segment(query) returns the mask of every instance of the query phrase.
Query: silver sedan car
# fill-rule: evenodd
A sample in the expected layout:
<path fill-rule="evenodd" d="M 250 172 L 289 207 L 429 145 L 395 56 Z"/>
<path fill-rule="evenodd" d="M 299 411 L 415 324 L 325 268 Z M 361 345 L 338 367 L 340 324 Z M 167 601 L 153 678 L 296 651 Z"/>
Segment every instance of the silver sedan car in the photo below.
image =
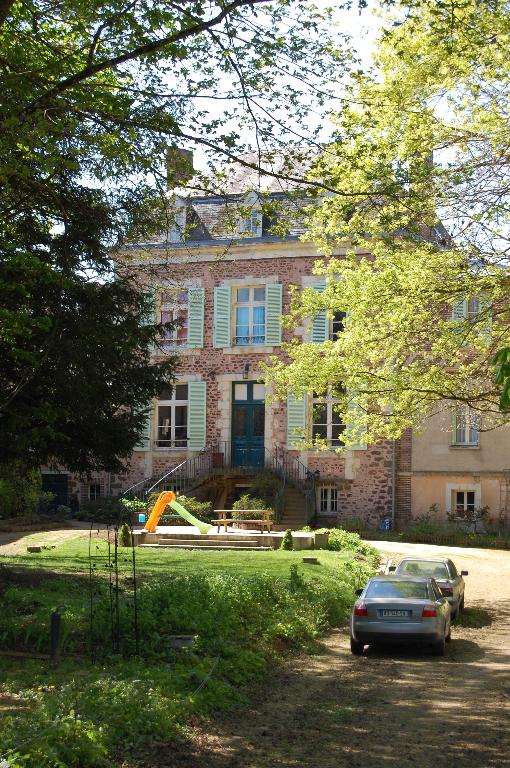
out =
<path fill-rule="evenodd" d="M 462 576 L 468 576 L 468 571 L 463 571 L 459 574 L 454 563 L 448 558 L 409 558 L 402 559 L 396 568 L 390 567 L 389 571 L 402 576 L 416 576 L 431 577 L 435 579 L 442 593 L 449 601 L 451 608 L 452 619 L 456 618 L 459 611 L 463 611 L 464 605 L 465 584 Z"/>
<path fill-rule="evenodd" d="M 351 617 L 351 652 L 356 655 L 362 654 L 365 645 L 384 642 L 420 642 L 430 644 L 435 655 L 443 655 L 445 651 L 445 643 L 451 639 L 451 612 L 449 602 L 442 594 L 434 579 L 429 577 L 391 576 L 373 577 L 363 590 L 358 590 L 359 599 L 355 603 Z"/>

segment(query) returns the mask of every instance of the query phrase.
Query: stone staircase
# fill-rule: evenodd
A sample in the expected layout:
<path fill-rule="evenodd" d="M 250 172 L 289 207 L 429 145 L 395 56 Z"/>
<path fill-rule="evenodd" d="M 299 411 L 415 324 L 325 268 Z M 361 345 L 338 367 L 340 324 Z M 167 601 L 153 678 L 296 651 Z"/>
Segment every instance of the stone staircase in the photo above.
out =
<path fill-rule="evenodd" d="M 286 485 L 284 495 L 284 511 L 278 524 L 274 526 L 275 530 L 281 531 L 289 529 L 298 530 L 307 524 L 307 511 L 305 494 L 300 490 L 290 485 Z"/>
<path fill-rule="evenodd" d="M 141 547 L 151 547 L 173 549 L 196 549 L 219 550 L 267 551 L 273 548 L 272 541 L 268 541 L 267 535 L 254 533 L 249 534 L 225 533 L 196 534 L 191 532 L 167 533 L 158 532 L 153 534 L 145 534 L 144 543 L 140 544 Z"/>

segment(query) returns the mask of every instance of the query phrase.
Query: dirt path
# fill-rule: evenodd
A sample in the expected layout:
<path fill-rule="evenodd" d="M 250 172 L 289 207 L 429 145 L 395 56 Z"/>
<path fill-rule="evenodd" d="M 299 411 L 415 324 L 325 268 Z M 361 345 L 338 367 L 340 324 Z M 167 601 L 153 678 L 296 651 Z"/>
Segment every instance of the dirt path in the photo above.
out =
<path fill-rule="evenodd" d="M 27 553 L 27 546 L 56 546 L 70 539 L 80 538 L 89 535 L 90 526 L 87 522 L 69 521 L 68 527 L 52 530 L 23 532 L 0 532 L 0 555 L 11 556 Z M 105 527 L 99 524 L 95 529 Z"/>
<path fill-rule="evenodd" d="M 363 658 L 349 655 L 347 631 L 334 632 L 327 638 L 316 656 L 299 658 L 288 664 L 265 686 L 248 710 L 221 718 L 211 727 L 214 734 L 195 729 L 192 748 L 162 749 L 145 765 L 160 768 L 183 766 L 187 768 L 292 768 L 302 766 L 313 768 L 451 768 L 510 768 L 510 553 L 379 542 L 376 546 L 394 558 L 419 551 L 424 555 L 438 553 L 452 557 L 459 568 L 468 569 L 466 606 L 476 606 L 489 612 L 484 626 L 477 629 L 456 627 L 445 658 L 435 658 L 420 650 L 369 650 Z"/>

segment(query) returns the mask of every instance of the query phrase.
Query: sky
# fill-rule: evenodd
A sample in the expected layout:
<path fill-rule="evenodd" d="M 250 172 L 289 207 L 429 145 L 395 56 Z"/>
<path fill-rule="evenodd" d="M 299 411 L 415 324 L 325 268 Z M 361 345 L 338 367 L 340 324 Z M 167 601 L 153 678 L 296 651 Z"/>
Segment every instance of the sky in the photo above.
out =
<path fill-rule="evenodd" d="M 357 53 L 364 68 L 370 65 L 375 43 L 381 24 L 380 19 L 374 9 L 376 4 L 368 2 L 370 6 L 360 11 L 356 8 L 346 10 L 333 0 L 315 0 L 314 5 L 322 10 L 333 6 L 333 24 L 338 28 L 339 34 L 351 36 L 353 46 Z M 205 151 L 198 147 L 194 147 L 194 167 L 198 170 L 205 170 L 207 166 L 207 156 Z M 222 103 L 212 101 L 207 104 L 207 108 L 212 116 L 218 115 Z M 324 142 L 330 136 L 331 124 L 327 121 L 321 125 L 321 138 Z M 243 138 L 248 144 L 254 145 L 254 136 L 244 131 Z M 320 124 L 318 115 L 315 124 L 311 121 L 310 126 L 315 127 Z M 206 103 L 202 102 L 201 106 L 206 107 Z M 332 103 L 331 108 L 335 108 L 336 104 Z"/>

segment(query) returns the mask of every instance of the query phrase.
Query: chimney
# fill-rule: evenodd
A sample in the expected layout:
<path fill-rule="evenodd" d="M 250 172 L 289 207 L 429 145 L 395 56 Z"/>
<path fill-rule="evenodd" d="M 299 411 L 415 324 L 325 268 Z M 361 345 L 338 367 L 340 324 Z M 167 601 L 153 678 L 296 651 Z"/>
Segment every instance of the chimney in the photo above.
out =
<path fill-rule="evenodd" d="M 192 177 L 194 173 L 193 164 L 193 151 L 172 146 L 167 149 L 167 188 L 170 190 L 176 187 L 184 186 Z"/>

